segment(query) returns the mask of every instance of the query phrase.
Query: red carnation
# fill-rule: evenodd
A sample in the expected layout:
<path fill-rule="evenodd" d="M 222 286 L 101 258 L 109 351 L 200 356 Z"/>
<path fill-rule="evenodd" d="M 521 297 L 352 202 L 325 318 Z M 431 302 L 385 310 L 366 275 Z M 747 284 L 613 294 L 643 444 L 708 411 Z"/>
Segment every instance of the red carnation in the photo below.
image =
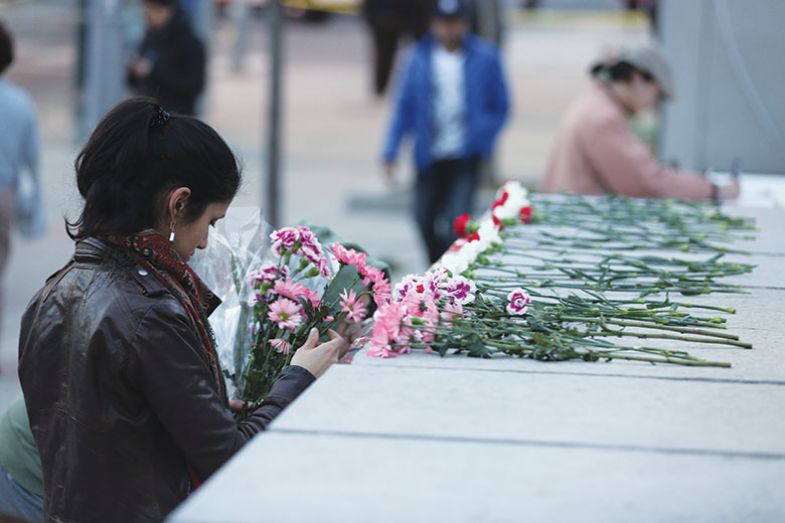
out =
<path fill-rule="evenodd" d="M 464 213 L 456 218 L 454 222 L 454 230 L 457 236 L 461 238 L 467 238 L 467 227 L 470 221 L 470 217 L 468 213 Z"/>
<path fill-rule="evenodd" d="M 467 239 L 469 242 L 478 241 L 480 240 L 480 236 L 478 232 L 475 231 L 475 232 L 470 235 Z"/>
<path fill-rule="evenodd" d="M 532 221 L 532 206 L 528 206 L 526 207 L 521 208 L 520 213 L 520 219 L 522 223 L 527 224 L 531 223 Z"/>

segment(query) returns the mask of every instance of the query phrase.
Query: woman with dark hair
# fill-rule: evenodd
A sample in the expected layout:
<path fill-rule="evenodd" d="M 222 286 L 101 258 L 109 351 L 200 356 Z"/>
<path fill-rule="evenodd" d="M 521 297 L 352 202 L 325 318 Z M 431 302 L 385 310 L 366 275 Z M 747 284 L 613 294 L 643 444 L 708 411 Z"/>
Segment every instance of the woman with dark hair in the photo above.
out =
<path fill-rule="evenodd" d="M 224 141 L 208 125 L 187 116 L 170 115 L 150 99 L 132 99 L 117 106 L 100 123 L 76 160 L 77 186 L 86 203 L 79 219 L 67 226 L 76 243 L 74 258 L 50 279 L 34 298 L 21 319 L 19 373 L 30 422 L 43 466 L 45 518 L 54 521 L 159 521 L 275 417 L 338 358 L 347 345 L 336 333 L 330 342 L 319 345 L 316 331 L 296 354 L 261 406 L 239 425 L 233 418 L 207 317 L 219 302 L 186 263 L 195 250 L 206 247 L 209 227 L 223 217 L 241 182 L 236 159 Z"/>
<path fill-rule="evenodd" d="M 658 163 L 648 146 L 634 134 L 627 118 L 639 112 L 656 108 L 658 103 L 672 97 L 673 87 L 670 69 L 664 58 L 655 48 L 645 46 L 624 51 L 612 59 L 596 65 L 590 70 L 594 80 L 587 90 L 569 108 L 550 156 L 542 189 L 547 192 L 563 192 L 581 194 L 618 194 L 635 197 L 661 198 L 668 197 L 702 200 L 736 198 L 739 193 L 738 183 L 722 186 L 715 185 L 708 179 L 696 173 L 672 169 Z"/>

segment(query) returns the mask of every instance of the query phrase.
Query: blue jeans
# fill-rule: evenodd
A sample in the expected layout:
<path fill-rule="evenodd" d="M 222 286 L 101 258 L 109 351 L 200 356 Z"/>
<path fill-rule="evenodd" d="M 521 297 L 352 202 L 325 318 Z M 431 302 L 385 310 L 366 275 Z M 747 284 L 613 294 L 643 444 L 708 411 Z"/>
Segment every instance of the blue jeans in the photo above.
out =
<path fill-rule="evenodd" d="M 29 491 L 17 483 L 0 464 L 0 513 L 34 523 L 43 522 L 44 518 L 43 513 L 43 498 Z"/>
<path fill-rule="evenodd" d="M 473 158 L 434 161 L 429 168 L 418 172 L 415 188 L 414 211 L 417 224 L 431 263 L 436 262 L 456 239 L 453 228 L 454 219 L 464 213 L 472 212 L 474 194 L 479 180 L 479 159 Z"/>

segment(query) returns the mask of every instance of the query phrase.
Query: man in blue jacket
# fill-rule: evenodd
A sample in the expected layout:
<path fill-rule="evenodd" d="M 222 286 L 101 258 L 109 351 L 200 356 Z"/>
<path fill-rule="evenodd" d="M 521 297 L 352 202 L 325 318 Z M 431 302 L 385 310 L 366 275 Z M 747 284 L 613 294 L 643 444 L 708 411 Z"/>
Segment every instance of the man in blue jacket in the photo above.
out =
<path fill-rule="evenodd" d="M 436 261 L 455 239 L 451 226 L 456 217 L 471 210 L 474 193 L 478 183 L 480 163 L 491 155 L 496 139 L 509 114 L 508 91 L 499 53 L 493 45 L 469 34 L 466 6 L 458 0 L 439 0 L 431 24 L 431 31 L 412 50 L 401 81 L 383 154 L 386 174 L 392 178 L 399 148 L 404 136 L 411 135 L 414 141 L 414 161 L 417 171 L 415 194 L 415 217 L 431 261 Z"/>

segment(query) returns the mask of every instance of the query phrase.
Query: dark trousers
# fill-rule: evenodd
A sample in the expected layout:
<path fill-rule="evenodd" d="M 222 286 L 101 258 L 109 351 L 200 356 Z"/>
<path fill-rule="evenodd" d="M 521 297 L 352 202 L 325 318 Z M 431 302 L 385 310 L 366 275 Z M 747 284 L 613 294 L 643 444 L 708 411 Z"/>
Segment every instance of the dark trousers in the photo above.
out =
<path fill-rule="evenodd" d="M 371 20 L 371 27 L 374 43 L 374 77 L 373 82 L 374 92 L 378 97 L 384 94 L 388 86 L 394 65 L 395 58 L 397 51 L 400 34 L 400 30 L 394 20 L 383 20 Z"/>
<path fill-rule="evenodd" d="M 374 93 L 378 96 L 383 95 L 387 90 L 394 67 L 399 41 L 403 38 L 410 37 L 415 40 L 420 39 L 428 30 L 432 9 L 430 0 L 384 0 L 380 1 L 366 0 L 364 7 L 365 16 L 373 37 L 374 57 L 373 83 Z"/>
<path fill-rule="evenodd" d="M 429 168 L 418 172 L 415 188 L 414 207 L 415 218 L 431 263 L 436 262 L 456 239 L 453 227 L 454 219 L 464 213 L 471 213 L 473 204 L 473 200 L 479 177 L 479 160 L 476 158 L 435 161 Z"/>

